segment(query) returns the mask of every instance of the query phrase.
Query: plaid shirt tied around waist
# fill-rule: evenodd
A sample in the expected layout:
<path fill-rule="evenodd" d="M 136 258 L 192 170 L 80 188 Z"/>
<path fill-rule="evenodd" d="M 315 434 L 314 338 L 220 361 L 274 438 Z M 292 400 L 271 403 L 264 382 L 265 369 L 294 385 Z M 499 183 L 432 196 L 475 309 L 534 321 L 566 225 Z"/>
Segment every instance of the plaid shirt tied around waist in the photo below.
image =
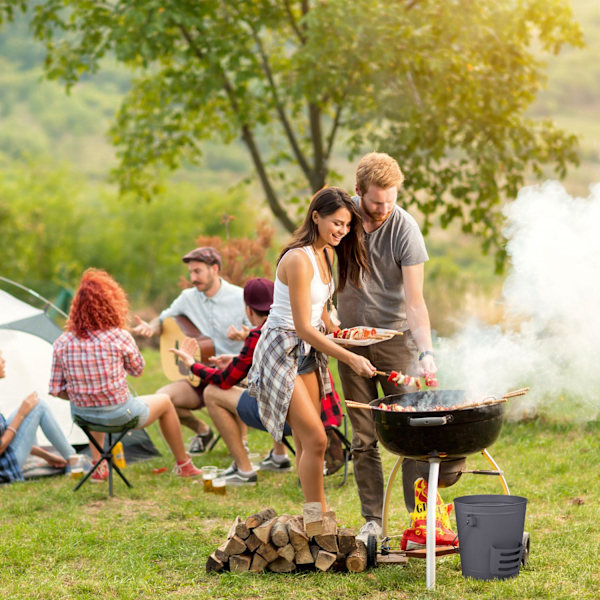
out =
<path fill-rule="evenodd" d="M 299 349 L 301 341 L 294 330 L 273 327 L 268 329 L 264 329 L 255 349 L 253 364 L 248 375 L 248 388 L 251 395 L 257 398 L 260 419 L 267 430 L 276 441 L 282 440 L 284 426 L 297 374 Z M 328 370 L 328 356 L 316 350 L 317 367 L 321 399 L 332 391 Z"/>

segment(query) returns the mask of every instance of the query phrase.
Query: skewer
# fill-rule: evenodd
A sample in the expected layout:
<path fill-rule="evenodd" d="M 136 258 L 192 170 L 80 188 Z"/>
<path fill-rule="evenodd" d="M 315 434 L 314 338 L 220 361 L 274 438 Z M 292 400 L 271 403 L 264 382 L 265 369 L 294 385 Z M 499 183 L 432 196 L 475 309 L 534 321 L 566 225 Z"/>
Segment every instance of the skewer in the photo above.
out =
<path fill-rule="evenodd" d="M 375 373 L 375 374 L 388 377 L 389 375 L 389 374 L 383 371 L 376 370 Z"/>
<path fill-rule="evenodd" d="M 383 410 L 376 407 L 373 407 L 367 404 L 362 403 L 353 401 L 351 400 L 346 400 L 345 403 L 347 407 L 352 408 L 356 408 L 370 410 Z"/>
<path fill-rule="evenodd" d="M 529 389 L 531 388 L 528 387 L 510 392 L 507 393 L 502 396 L 502 398 L 510 398 L 523 395 L 527 393 Z"/>

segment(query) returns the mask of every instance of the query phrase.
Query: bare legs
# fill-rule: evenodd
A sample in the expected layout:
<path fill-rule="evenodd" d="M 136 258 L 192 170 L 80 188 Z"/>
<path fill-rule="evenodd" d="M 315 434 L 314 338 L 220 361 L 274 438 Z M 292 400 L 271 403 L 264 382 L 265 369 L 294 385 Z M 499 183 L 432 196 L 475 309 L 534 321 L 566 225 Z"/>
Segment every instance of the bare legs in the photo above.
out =
<path fill-rule="evenodd" d="M 246 428 L 237 415 L 236 409 L 238 400 L 243 390 L 237 386 L 224 390 L 213 385 L 209 385 L 204 391 L 204 398 L 208 412 L 212 419 L 214 424 L 227 446 L 237 466 L 241 471 L 248 472 L 253 470 L 243 443 Z"/>
<path fill-rule="evenodd" d="M 202 404 L 198 395 L 192 386 L 187 381 L 178 381 L 169 384 L 159 389 L 155 395 L 167 394 L 175 408 L 177 414 L 182 425 L 186 426 L 196 434 L 200 434 L 207 433 L 209 429 L 208 425 L 194 415 L 193 410 L 202 408 Z"/>
<path fill-rule="evenodd" d="M 175 408 L 167 394 L 157 394 L 139 397 L 149 406 L 149 415 L 144 427 L 149 425 L 158 419 L 161 430 L 165 439 L 178 463 L 185 462 L 189 458 L 185 449 L 179 419 Z"/>
<path fill-rule="evenodd" d="M 319 387 L 316 372 L 297 376 L 287 416 L 287 420 L 292 429 L 296 450 L 296 456 L 297 470 L 306 502 L 321 502 L 323 511 L 326 511 L 323 477 L 323 468 L 327 439 L 320 417 L 320 404 Z"/>

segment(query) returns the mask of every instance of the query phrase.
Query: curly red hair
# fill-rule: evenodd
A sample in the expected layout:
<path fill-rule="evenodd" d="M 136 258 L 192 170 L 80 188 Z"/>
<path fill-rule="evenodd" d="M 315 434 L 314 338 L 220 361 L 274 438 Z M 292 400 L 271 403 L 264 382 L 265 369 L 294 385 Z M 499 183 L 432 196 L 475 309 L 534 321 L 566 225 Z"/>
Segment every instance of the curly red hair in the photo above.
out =
<path fill-rule="evenodd" d="M 83 272 L 80 284 L 73 301 L 67 323 L 67 329 L 81 338 L 87 338 L 91 332 L 125 327 L 129 306 L 127 295 L 117 282 L 105 271 L 98 269 L 90 268 Z"/>

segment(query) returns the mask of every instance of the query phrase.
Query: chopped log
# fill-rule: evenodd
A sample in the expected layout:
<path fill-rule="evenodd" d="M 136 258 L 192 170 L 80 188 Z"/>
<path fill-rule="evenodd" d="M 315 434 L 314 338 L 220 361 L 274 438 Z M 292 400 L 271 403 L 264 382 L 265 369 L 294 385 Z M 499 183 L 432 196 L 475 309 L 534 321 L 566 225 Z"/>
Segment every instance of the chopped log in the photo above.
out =
<path fill-rule="evenodd" d="M 307 543 L 304 547 L 296 551 L 294 561 L 298 565 L 303 565 L 314 564 L 314 558 L 311 552 L 310 548 Z"/>
<path fill-rule="evenodd" d="M 314 541 L 324 550 L 335 554 L 338 552 L 337 529 L 337 525 L 335 515 L 332 511 L 328 511 L 323 514 L 321 525 L 322 527 L 322 532 L 314 536 Z"/>
<path fill-rule="evenodd" d="M 229 563 L 230 571 L 234 573 L 240 573 L 245 572 L 249 570 L 252 559 L 252 555 L 249 553 L 245 553 L 243 554 L 230 556 Z"/>
<path fill-rule="evenodd" d="M 331 568 L 332 571 L 339 572 L 346 572 L 346 555 L 339 552 L 336 555 L 336 559 Z"/>
<path fill-rule="evenodd" d="M 251 552 L 254 552 L 261 544 L 262 542 L 253 532 L 244 540 L 247 547 Z"/>
<path fill-rule="evenodd" d="M 274 517 L 257 527 L 253 531 L 254 535 L 261 541 L 261 543 L 265 544 L 270 542 L 270 536 L 271 530 L 278 518 Z"/>
<path fill-rule="evenodd" d="M 337 554 L 324 551 L 325 550 L 320 550 L 315 561 L 315 567 L 320 570 L 323 571 L 327 571 L 336 560 Z"/>
<path fill-rule="evenodd" d="M 322 533 L 322 506 L 320 502 L 309 502 L 303 504 L 303 516 L 305 532 L 309 538 Z"/>
<path fill-rule="evenodd" d="M 235 534 L 242 539 L 245 540 L 248 538 L 251 533 L 250 529 L 246 526 L 245 522 L 241 522 L 239 523 L 238 523 L 235 529 Z"/>
<path fill-rule="evenodd" d="M 280 547 L 277 551 L 278 555 L 283 558 L 293 563 L 296 553 L 292 545 L 288 543 L 286 546 Z"/>
<path fill-rule="evenodd" d="M 253 529 L 259 526 L 263 523 L 277 516 L 276 511 L 272 508 L 267 508 L 251 516 L 246 519 L 245 524 L 249 529 Z"/>
<path fill-rule="evenodd" d="M 236 533 L 236 529 L 238 525 L 242 522 L 240 516 L 236 516 L 230 528 L 226 539 L 231 539 Z"/>
<path fill-rule="evenodd" d="M 284 547 L 289 543 L 288 522 L 291 517 L 288 515 L 283 515 L 278 517 L 273 524 L 271 531 L 271 541 L 274 545 L 278 547 Z"/>
<path fill-rule="evenodd" d="M 349 572 L 363 572 L 367 566 L 367 553 L 365 544 L 360 540 L 356 539 L 356 548 L 347 556 L 346 565 Z"/>
<path fill-rule="evenodd" d="M 206 572 L 208 573 L 213 572 L 217 572 L 221 571 L 224 567 L 224 563 L 215 556 L 215 552 L 208 557 L 206 565 Z"/>
<path fill-rule="evenodd" d="M 215 550 L 213 554 L 214 554 L 216 558 L 222 562 L 227 562 L 229 556 L 226 551 L 226 542 L 225 542 Z"/>
<path fill-rule="evenodd" d="M 231 538 L 227 540 L 223 546 L 223 550 L 228 557 L 233 556 L 231 555 L 241 554 L 245 552 L 247 548 L 243 540 L 234 534 Z"/>
<path fill-rule="evenodd" d="M 262 572 L 267 565 L 267 562 L 260 554 L 256 553 L 253 556 L 252 562 L 249 570 L 254 573 L 258 573 Z"/>
<path fill-rule="evenodd" d="M 269 543 L 261 544 L 261 546 L 255 551 L 259 554 L 269 563 L 273 562 L 275 560 L 279 557 L 276 547 Z"/>
<path fill-rule="evenodd" d="M 316 544 L 310 542 L 309 547 L 310 551 L 313 557 L 313 560 L 316 561 L 316 559 L 319 553 L 319 552 L 323 550 Z"/>
<path fill-rule="evenodd" d="M 350 554 L 356 547 L 356 541 L 355 537 L 354 530 L 350 528 L 342 528 L 338 530 L 338 542 L 339 552 L 346 555 Z"/>
<path fill-rule="evenodd" d="M 287 573 L 295 570 L 296 566 L 294 563 L 289 561 L 282 557 L 278 557 L 277 559 L 272 562 L 268 565 L 268 569 L 274 572 L 279 573 Z"/>
<path fill-rule="evenodd" d="M 308 545 L 308 537 L 305 532 L 302 517 L 292 517 L 288 523 L 288 533 L 290 542 L 296 551 L 300 551 Z"/>

